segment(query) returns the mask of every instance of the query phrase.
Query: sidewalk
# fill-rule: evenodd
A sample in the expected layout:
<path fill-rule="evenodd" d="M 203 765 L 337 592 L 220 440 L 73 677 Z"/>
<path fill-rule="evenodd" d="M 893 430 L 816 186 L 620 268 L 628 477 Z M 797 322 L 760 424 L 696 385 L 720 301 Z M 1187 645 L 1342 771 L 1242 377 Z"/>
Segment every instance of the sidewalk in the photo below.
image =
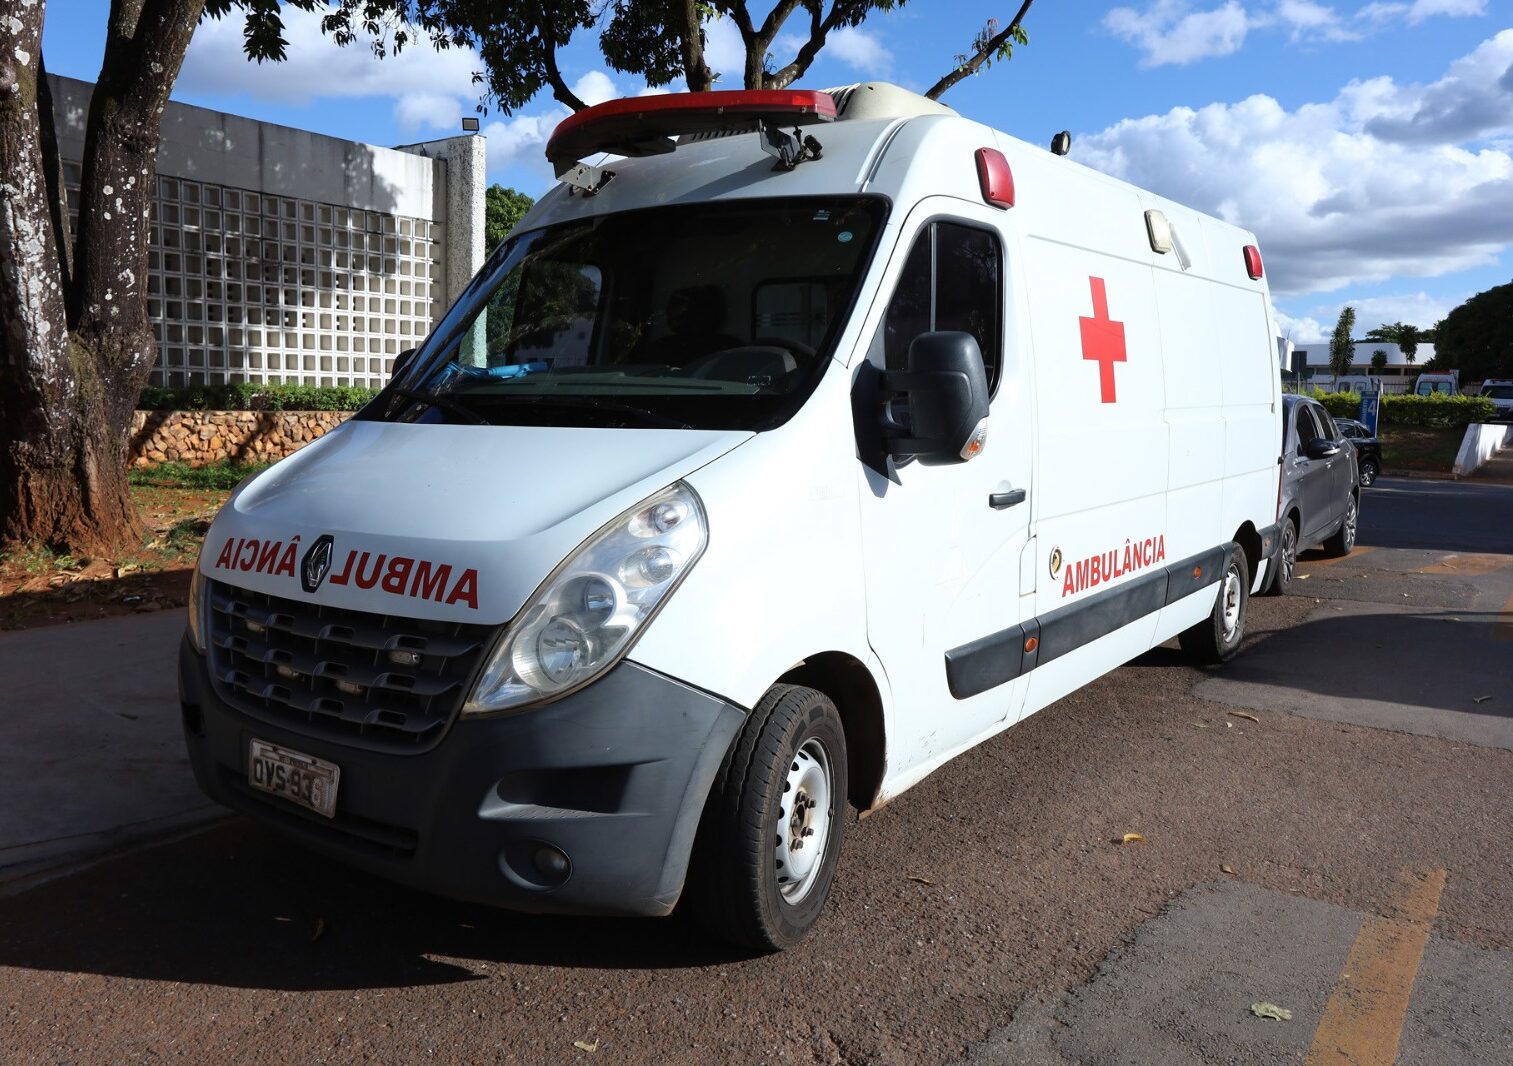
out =
<path fill-rule="evenodd" d="M 175 661 L 184 623 L 183 611 L 175 610 L 0 634 L 0 813 L 0 884 L 217 817 L 224 810 L 203 797 L 194 783 L 181 736 Z"/>

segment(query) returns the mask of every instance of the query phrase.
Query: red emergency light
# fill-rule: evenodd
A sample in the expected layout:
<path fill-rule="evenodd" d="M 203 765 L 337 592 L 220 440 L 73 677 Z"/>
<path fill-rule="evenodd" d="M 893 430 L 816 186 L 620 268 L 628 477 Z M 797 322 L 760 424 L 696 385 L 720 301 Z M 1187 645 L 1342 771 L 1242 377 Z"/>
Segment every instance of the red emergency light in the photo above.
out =
<path fill-rule="evenodd" d="M 1248 245 L 1243 247 L 1243 256 L 1248 276 L 1253 280 L 1257 280 L 1263 277 L 1263 266 L 1261 256 L 1257 247 L 1252 245 Z"/>
<path fill-rule="evenodd" d="M 833 121 L 837 114 L 834 98 L 825 92 L 787 89 L 696 92 L 611 100 L 576 112 L 558 124 L 546 145 L 546 157 L 559 171 L 589 156 L 605 152 L 632 157 L 668 153 L 674 149 L 673 136 L 726 131 L 733 127 L 777 124 L 786 127 Z"/>
<path fill-rule="evenodd" d="M 999 150 L 985 147 L 977 149 L 975 155 L 977 171 L 984 202 L 1005 208 L 1013 208 L 1015 201 L 1015 186 L 1011 169 L 1005 156 Z"/>

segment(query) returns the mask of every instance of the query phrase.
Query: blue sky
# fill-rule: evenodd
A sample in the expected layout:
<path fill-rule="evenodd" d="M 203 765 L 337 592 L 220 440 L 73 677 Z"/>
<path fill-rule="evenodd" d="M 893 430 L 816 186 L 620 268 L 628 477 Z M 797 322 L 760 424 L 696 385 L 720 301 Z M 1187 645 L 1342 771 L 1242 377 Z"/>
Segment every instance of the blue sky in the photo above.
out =
<path fill-rule="evenodd" d="M 1025 21 L 1032 41 L 1008 63 L 958 85 L 944 99 L 957 110 L 1039 145 L 1061 128 L 1074 132 L 1073 158 L 1257 231 L 1284 326 L 1300 342 L 1326 334 L 1344 302 L 1358 307 L 1360 333 L 1378 322 L 1401 320 L 1427 327 L 1470 294 L 1513 279 L 1513 0 L 1130 0 L 1124 3 L 1041 0 Z M 178 100 L 378 144 L 407 143 L 453 133 L 477 101 L 470 75 L 480 66 L 469 52 L 416 47 L 380 63 L 361 44 L 340 50 L 320 36 L 315 17 L 289 11 L 290 61 L 261 67 L 240 59 L 241 26 L 233 20 L 200 26 L 175 92 Z M 922 90 L 944 72 L 986 19 L 1010 17 L 1018 4 L 917 0 L 834 37 L 801 84 L 818 87 L 879 78 Z M 563 109 L 542 96 L 513 116 L 485 115 L 490 179 L 539 195 L 552 181 L 540 150 Z M 43 46 L 50 71 L 90 80 L 99 72 L 106 0 L 51 0 Z M 565 74 L 591 102 L 644 89 L 638 80 L 609 71 L 587 33 L 562 56 Z M 710 64 L 729 71 L 722 86 L 740 85 L 738 41 L 731 26 L 718 22 L 710 27 Z"/>

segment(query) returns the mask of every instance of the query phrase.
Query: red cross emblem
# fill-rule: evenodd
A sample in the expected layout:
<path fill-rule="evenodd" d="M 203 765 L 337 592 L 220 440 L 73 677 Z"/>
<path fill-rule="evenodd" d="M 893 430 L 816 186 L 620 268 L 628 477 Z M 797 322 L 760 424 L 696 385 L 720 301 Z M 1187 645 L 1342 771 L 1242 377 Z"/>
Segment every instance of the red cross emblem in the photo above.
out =
<path fill-rule="evenodd" d="M 1083 359 L 1098 362 L 1101 399 L 1102 403 L 1113 403 L 1117 401 L 1113 363 L 1127 361 L 1123 323 L 1109 318 L 1104 278 L 1089 277 L 1094 314 L 1091 318 L 1084 316 L 1079 318 Z"/>

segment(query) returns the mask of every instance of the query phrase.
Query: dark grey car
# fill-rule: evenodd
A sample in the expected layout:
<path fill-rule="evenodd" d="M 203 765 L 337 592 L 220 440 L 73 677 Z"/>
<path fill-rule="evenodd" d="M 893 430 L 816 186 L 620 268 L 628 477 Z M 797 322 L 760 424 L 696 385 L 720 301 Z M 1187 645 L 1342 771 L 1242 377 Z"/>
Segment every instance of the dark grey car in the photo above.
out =
<path fill-rule="evenodd" d="M 1273 594 L 1287 593 L 1293 583 L 1298 551 L 1320 544 L 1333 556 L 1348 555 L 1355 543 L 1359 511 L 1359 493 L 1356 452 L 1324 407 L 1310 398 L 1285 395 L 1279 509 L 1279 543 L 1268 591 Z"/>

